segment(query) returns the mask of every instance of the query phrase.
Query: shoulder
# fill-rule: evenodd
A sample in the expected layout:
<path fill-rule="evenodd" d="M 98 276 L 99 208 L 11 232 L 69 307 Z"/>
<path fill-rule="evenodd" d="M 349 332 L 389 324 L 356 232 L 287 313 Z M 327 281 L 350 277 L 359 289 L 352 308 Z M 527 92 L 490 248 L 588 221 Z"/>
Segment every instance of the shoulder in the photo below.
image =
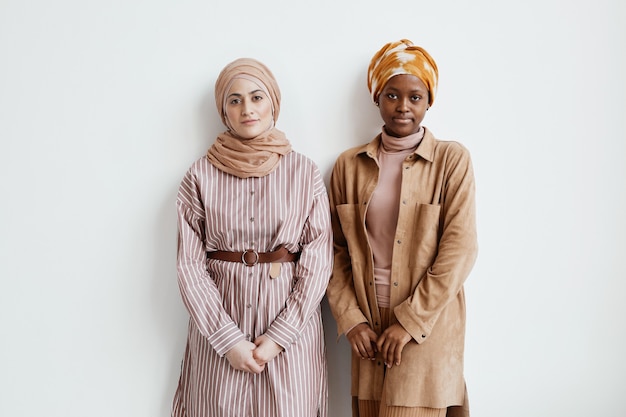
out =
<path fill-rule="evenodd" d="M 205 154 L 194 161 L 189 167 L 185 175 L 186 178 L 193 178 L 199 181 L 211 178 L 224 172 L 222 172 L 211 163 Z"/>
<path fill-rule="evenodd" d="M 292 150 L 292 151 L 282 157 L 282 158 L 285 163 L 298 165 L 300 166 L 313 168 L 317 168 L 316 163 L 311 159 L 305 155 L 297 151 Z"/>
<path fill-rule="evenodd" d="M 428 129 L 424 138 L 425 151 L 428 153 L 432 152 L 431 157 L 433 162 L 452 161 L 466 161 L 466 163 L 470 163 L 471 159 L 470 152 L 462 143 L 456 140 L 449 140 L 436 138 Z"/>
<path fill-rule="evenodd" d="M 281 162 L 282 171 L 286 174 L 292 177 L 298 177 L 313 178 L 322 177 L 318 166 L 310 157 L 293 150 L 282 157 Z"/>
<path fill-rule="evenodd" d="M 316 172 L 318 170 L 317 166 L 313 160 L 303 154 L 293 150 L 290 152 L 282 156 L 280 161 L 279 170 L 284 172 L 288 175 L 300 175 L 312 172 Z"/>
<path fill-rule="evenodd" d="M 470 151 L 460 142 L 453 140 L 441 140 L 437 139 L 435 148 L 436 152 L 452 156 L 463 158 L 470 158 Z"/>
<path fill-rule="evenodd" d="M 204 212 L 202 201 L 202 196 L 205 182 L 208 176 L 207 173 L 211 171 L 211 165 L 205 156 L 194 161 L 185 173 L 180 183 L 178 191 L 177 204 L 180 210 L 188 210 L 195 216 L 202 217 Z"/>
<path fill-rule="evenodd" d="M 343 166 L 352 164 L 359 160 L 363 156 L 367 156 L 369 152 L 369 154 L 375 153 L 379 143 L 380 134 L 370 142 L 346 149 L 340 153 L 335 162 L 335 166 Z"/>
<path fill-rule="evenodd" d="M 473 166 L 469 150 L 460 142 L 453 140 L 437 140 L 435 146 L 432 163 L 436 168 L 444 171 L 449 178 L 467 178 L 473 175 Z"/>
<path fill-rule="evenodd" d="M 282 178 L 286 178 L 290 179 L 291 187 L 298 188 L 311 191 L 313 195 L 320 195 L 325 193 L 325 187 L 321 173 L 316 163 L 310 158 L 301 153 L 293 150 L 282 157 L 279 169 L 275 173 Z"/>
<path fill-rule="evenodd" d="M 354 158 L 359 155 L 367 152 L 372 142 L 368 142 L 368 143 L 349 148 L 345 150 L 340 153 L 337 159 L 350 159 Z"/>
<path fill-rule="evenodd" d="M 211 164 L 206 155 L 204 155 L 196 160 L 189 166 L 182 179 L 180 185 L 180 189 L 200 189 L 206 184 L 211 182 L 214 177 L 219 174 L 220 171 Z"/>
<path fill-rule="evenodd" d="M 203 156 L 195 160 L 189 167 L 187 172 L 199 172 L 206 171 L 209 167 L 213 166 L 212 165 L 205 154 Z"/>

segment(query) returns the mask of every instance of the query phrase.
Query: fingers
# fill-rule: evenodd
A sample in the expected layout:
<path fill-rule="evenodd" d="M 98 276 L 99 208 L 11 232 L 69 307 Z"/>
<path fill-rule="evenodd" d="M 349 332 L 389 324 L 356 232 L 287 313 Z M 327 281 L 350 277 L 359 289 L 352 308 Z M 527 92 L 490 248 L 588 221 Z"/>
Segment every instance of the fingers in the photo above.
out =
<path fill-rule="evenodd" d="M 356 353 L 359 354 L 362 359 L 367 359 L 374 360 L 376 353 L 375 340 L 376 342 L 375 334 L 373 335 L 368 332 L 362 335 L 355 344 L 356 349 Z"/>
<path fill-rule="evenodd" d="M 407 343 L 402 342 L 400 343 L 395 345 L 395 350 L 393 353 L 393 359 L 392 357 L 393 363 L 397 366 L 399 366 L 401 362 L 401 358 L 403 349 L 406 344 Z"/>
<path fill-rule="evenodd" d="M 388 368 L 392 367 L 394 361 L 395 345 L 389 338 L 386 334 L 382 334 L 378 341 L 378 350 L 380 351 L 383 361 Z"/>
<path fill-rule="evenodd" d="M 394 365 L 398 366 L 401 362 L 401 356 L 403 348 L 411 339 L 411 337 L 402 326 L 396 324 L 391 326 L 385 330 L 378 340 L 377 347 L 381 353 L 384 362 L 389 369 Z"/>
<path fill-rule="evenodd" d="M 255 373 L 257 374 L 260 373 L 264 370 L 265 366 L 265 364 L 260 364 L 256 362 L 258 361 L 253 360 L 247 362 L 245 367 L 246 368 L 242 369 L 248 372 Z"/>
<path fill-rule="evenodd" d="M 252 352 L 253 357 L 257 363 L 262 364 L 268 363 L 277 356 L 283 351 L 282 347 L 266 336 L 262 335 L 257 338 L 254 342 L 256 348 Z"/>
<path fill-rule="evenodd" d="M 346 335 L 354 353 L 363 359 L 367 359 L 374 360 L 376 353 L 376 345 L 377 334 L 365 323 L 361 323 L 354 328 Z"/>
<path fill-rule="evenodd" d="M 259 373 L 263 371 L 266 365 L 260 364 L 254 359 L 252 352 L 256 346 L 252 343 L 247 341 L 241 341 L 234 346 L 226 353 L 226 357 L 232 367 L 238 370 L 255 373 Z"/>
<path fill-rule="evenodd" d="M 363 359 L 367 359 L 374 360 L 376 353 L 375 345 L 368 340 L 360 340 L 352 345 L 353 351 Z"/>

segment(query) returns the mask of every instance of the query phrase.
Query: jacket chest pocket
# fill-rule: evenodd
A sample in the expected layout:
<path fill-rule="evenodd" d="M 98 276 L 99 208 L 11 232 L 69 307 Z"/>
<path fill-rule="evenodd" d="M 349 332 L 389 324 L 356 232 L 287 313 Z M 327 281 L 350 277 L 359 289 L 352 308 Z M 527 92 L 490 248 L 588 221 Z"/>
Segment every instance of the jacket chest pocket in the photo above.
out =
<path fill-rule="evenodd" d="M 414 212 L 413 237 L 410 251 L 411 251 L 409 266 L 418 266 L 427 267 L 431 266 L 436 257 L 438 249 L 440 224 L 441 206 L 439 205 L 417 203 Z"/>

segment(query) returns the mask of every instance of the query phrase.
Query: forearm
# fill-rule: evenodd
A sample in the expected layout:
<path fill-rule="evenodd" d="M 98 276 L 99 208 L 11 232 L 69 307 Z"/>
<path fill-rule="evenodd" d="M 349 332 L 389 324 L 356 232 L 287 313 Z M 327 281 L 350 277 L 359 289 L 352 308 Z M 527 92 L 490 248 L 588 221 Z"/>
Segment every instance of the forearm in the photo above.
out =
<path fill-rule="evenodd" d="M 318 310 L 329 280 L 332 266 L 332 234 L 330 230 L 330 221 L 326 194 L 316 197 L 315 202 L 309 212 L 308 220 L 302 232 L 301 243 L 301 254 L 295 268 L 295 284 L 286 302 L 283 310 L 269 327 L 265 334 L 286 350 L 295 341 L 314 313 Z"/>
<path fill-rule="evenodd" d="M 463 153 L 450 170 L 442 205 L 442 223 L 435 257 L 430 267 L 425 270 L 417 285 L 408 298 L 394 309 L 396 318 L 418 343 L 424 341 L 430 333 L 443 309 L 457 297 L 474 264 L 478 249 L 476 228 L 474 179 L 468 154 Z"/>

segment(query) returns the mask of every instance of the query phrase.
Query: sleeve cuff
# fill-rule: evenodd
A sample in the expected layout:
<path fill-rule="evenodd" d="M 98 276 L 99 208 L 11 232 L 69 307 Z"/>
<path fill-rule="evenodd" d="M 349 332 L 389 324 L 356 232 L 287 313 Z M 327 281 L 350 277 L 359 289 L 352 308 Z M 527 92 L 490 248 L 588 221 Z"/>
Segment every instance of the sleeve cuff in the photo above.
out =
<path fill-rule="evenodd" d="M 355 308 L 345 312 L 342 316 L 337 319 L 337 325 L 338 337 L 342 334 L 346 334 L 350 330 L 357 325 L 361 323 L 368 323 L 368 321 L 359 308 Z"/>
<path fill-rule="evenodd" d="M 233 323 L 229 323 L 208 337 L 206 338 L 219 356 L 223 356 L 235 345 L 241 341 L 246 340 L 246 338 L 238 327 Z"/>
<path fill-rule="evenodd" d="M 412 337 L 418 344 L 424 342 L 428 337 L 430 333 L 430 330 L 426 330 L 423 326 L 420 326 L 407 300 L 405 302 L 395 307 L 394 312 L 396 318 L 402 326 Z"/>
<path fill-rule="evenodd" d="M 296 328 L 288 323 L 284 320 L 282 318 L 278 317 L 272 324 L 265 334 L 271 339 L 285 350 L 298 339 L 299 335 Z"/>

